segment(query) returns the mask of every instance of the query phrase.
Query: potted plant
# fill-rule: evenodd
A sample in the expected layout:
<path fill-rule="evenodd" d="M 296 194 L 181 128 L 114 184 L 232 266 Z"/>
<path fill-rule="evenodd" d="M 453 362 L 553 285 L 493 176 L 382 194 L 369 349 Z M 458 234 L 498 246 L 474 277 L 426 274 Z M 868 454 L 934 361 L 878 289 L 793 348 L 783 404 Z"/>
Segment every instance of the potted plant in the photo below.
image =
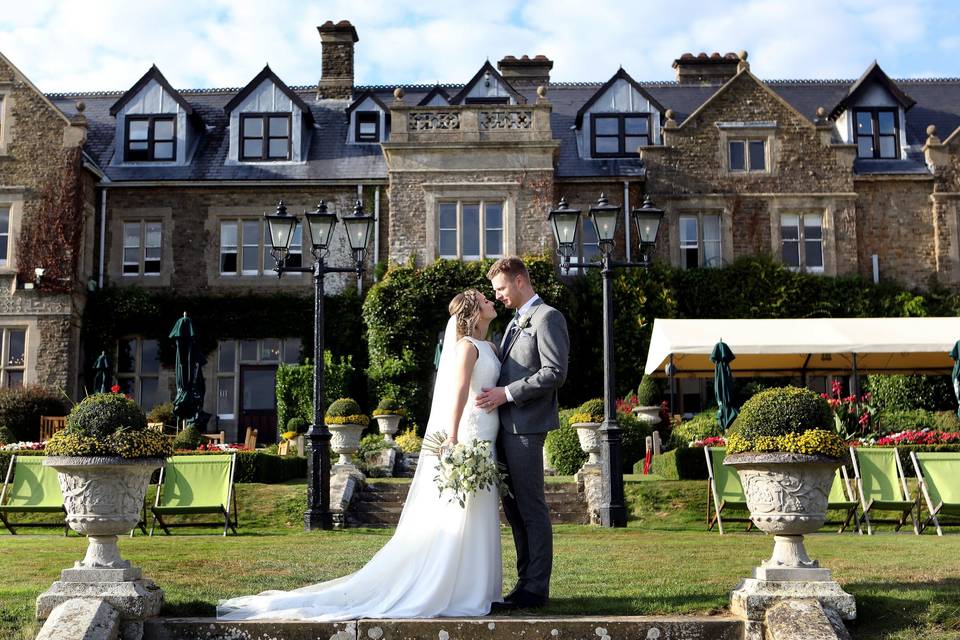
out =
<path fill-rule="evenodd" d="M 67 522 L 72 529 L 88 537 L 88 546 L 85 558 L 76 564 L 76 569 L 122 569 L 123 580 L 138 580 L 141 572 L 120 558 L 116 535 L 128 532 L 138 524 L 146 491 L 153 473 L 174 450 L 170 439 L 156 430 L 148 429 L 145 414 L 135 402 L 121 393 L 98 393 L 87 397 L 73 407 L 68 416 L 66 428 L 54 434 L 47 443 L 44 465 L 53 467 L 57 471 L 67 513 Z"/>
<path fill-rule="evenodd" d="M 592 399 L 583 403 L 570 418 L 570 426 L 576 429 L 582 450 L 590 455 L 585 465 L 597 465 L 601 463 L 599 454 L 602 446 L 599 429 L 604 418 L 604 403 L 602 399 Z"/>
<path fill-rule="evenodd" d="M 298 455 L 303 456 L 305 452 L 305 435 L 310 427 L 310 422 L 300 416 L 296 416 L 289 419 L 286 426 L 287 432 L 293 432 L 294 436 L 291 439 L 294 443 L 297 449 Z"/>
<path fill-rule="evenodd" d="M 325 415 L 325 422 L 332 434 L 331 443 L 332 450 L 340 456 L 337 465 L 346 468 L 355 469 L 350 457 L 358 451 L 361 434 L 369 424 L 369 418 L 362 414 L 360 406 L 352 398 L 341 398 L 330 404 Z"/>
<path fill-rule="evenodd" d="M 385 397 L 380 400 L 378 405 L 373 412 L 373 417 L 377 421 L 379 431 L 384 437 L 385 442 L 392 444 L 394 443 L 393 435 L 397 433 L 401 419 L 405 416 L 405 412 L 398 401 L 391 397 Z"/>
<path fill-rule="evenodd" d="M 645 421 L 651 426 L 658 425 L 661 421 L 660 413 L 661 405 L 660 407 L 661 392 L 656 380 L 650 376 L 644 375 L 642 378 L 637 390 L 637 406 L 632 409 L 637 418 Z"/>
<path fill-rule="evenodd" d="M 727 438 L 727 455 L 723 464 L 734 467 L 739 474 L 752 520 L 758 528 L 775 536 L 774 554 L 757 569 L 756 578 L 771 580 L 801 579 L 795 569 L 817 569 L 819 564 L 808 557 L 803 545 L 803 535 L 818 530 L 825 521 L 829 494 L 835 473 L 846 453 L 846 444 L 833 429 L 831 411 L 825 400 L 812 391 L 796 387 L 781 387 L 761 391 L 745 402 Z"/>

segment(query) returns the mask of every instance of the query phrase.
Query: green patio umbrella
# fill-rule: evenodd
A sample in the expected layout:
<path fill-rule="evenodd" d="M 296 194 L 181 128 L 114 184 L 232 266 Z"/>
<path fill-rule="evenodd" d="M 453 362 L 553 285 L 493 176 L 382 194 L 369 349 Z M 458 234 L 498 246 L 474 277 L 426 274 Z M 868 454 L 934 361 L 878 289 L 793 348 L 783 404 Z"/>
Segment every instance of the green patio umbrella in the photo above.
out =
<path fill-rule="evenodd" d="M 733 378 L 729 363 L 736 358 L 727 344 L 721 340 L 714 347 L 711 353 L 710 360 L 715 363 L 715 378 L 714 383 L 715 395 L 718 406 L 717 418 L 721 426 L 726 430 L 731 425 L 738 414 L 738 410 L 733 405 Z"/>
<path fill-rule="evenodd" d="M 175 415 L 186 420 L 194 417 L 197 411 L 197 406 L 192 392 L 195 332 L 191 321 L 185 311 L 183 317 L 178 319 L 168 337 L 174 340 L 176 349 L 175 370 L 176 393 L 173 403 L 173 411 Z"/>
<path fill-rule="evenodd" d="M 955 395 L 958 401 L 958 407 L 957 414 L 960 418 L 960 339 L 955 344 L 950 353 L 950 357 L 955 361 L 952 371 L 951 377 Z"/>
<path fill-rule="evenodd" d="M 94 369 L 95 373 L 94 382 L 94 393 L 107 393 L 110 389 L 110 383 L 112 378 L 109 363 L 107 359 L 105 351 L 102 351 L 95 362 Z"/>
<path fill-rule="evenodd" d="M 196 348 L 196 342 L 194 342 L 195 353 L 193 358 L 195 370 L 190 392 L 197 412 L 186 422 L 195 426 L 201 431 L 205 430 L 209 420 L 212 416 L 203 410 L 203 406 L 206 389 L 203 368 L 207 362 L 207 357 Z"/>

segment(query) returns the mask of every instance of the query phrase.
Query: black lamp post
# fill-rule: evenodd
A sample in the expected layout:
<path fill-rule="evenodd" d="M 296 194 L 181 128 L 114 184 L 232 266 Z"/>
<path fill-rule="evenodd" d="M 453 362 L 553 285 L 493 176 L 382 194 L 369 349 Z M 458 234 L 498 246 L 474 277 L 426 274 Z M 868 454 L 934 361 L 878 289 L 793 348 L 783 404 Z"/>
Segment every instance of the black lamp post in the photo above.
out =
<path fill-rule="evenodd" d="M 638 232 L 641 255 L 640 262 L 615 262 L 612 256 L 621 207 L 610 204 L 602 193 L 596 204 L 590 208 L 589 215 L 597 234 L 601 255 L 601 264 L 577 264 L 579 268 L 601 268 L 603 284 L 604 417 L 600 430 L 602 437 L 602 503 L 600 509 L 601 525 L 608 527 L 625 527 L 627 522 L 621 459 L 621 431 L 616 420 L 613 336 L 613 310 L 612 277 L 614 268 L 646 268 L 650 266 L 650 255 L 654 248 L 664 211 L 655 207 L 648 196 L 641 207 L 632 209 L 631 214 Z M 576 242 L 581 211 L 569 208 L 565 200 L 561 199 L 558 207 L 549 213 L 564 272 L 570 268 L 570 259 L 576 252 Z"/>
<path fill-rule="evenodd" d="M 327 206 L 322 200 L 315 210 L 303 213 L 310 231 L 311 250 L 314 260 L 313 266 L 287 267 L 286 262 L 289 252 L 289 246 L 299 222 L 298 216 L 288 214 L 282 200 L 278 205 L 276 214 L 264 216 L 268 224 L 275 267 L 279 279 L 286 272 L 312 273 L 314 277 L 315 293 L 313 421 L 306 435 L 308 443 L 308 466 L 307 509 L 304 516 L 305 530 L 331 529 L 333 524 L 330 509 L 330 472 L 329 449 L 331 434 L 323 420 L 324 392 L 324 278 L 327 273 L 364 273 L 363 264 L 374 216 L 365 214 L 362 203 L 358 199 L 353 214 L 342 218 L 347 230 L 347 235 L 355 264 L 346 268 L 329 266 L 324 262 L 338 217 L 327 210 Z"/>

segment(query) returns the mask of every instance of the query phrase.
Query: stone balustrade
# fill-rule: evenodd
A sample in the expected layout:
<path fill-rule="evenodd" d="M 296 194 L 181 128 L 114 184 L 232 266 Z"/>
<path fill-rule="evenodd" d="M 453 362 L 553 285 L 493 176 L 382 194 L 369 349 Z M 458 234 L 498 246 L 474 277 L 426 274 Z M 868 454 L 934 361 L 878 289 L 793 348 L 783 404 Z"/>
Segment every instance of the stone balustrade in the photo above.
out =
<path fill-rule="evenodd" d="M 547 141 L 553 138 L 550 123 L 551 104 L 544 102 L 528 105 L 460 105 L 419 107 L 397 104 L 391 106 L 391 125 L 390 143 L 417 143 L 502 142 Z"/>

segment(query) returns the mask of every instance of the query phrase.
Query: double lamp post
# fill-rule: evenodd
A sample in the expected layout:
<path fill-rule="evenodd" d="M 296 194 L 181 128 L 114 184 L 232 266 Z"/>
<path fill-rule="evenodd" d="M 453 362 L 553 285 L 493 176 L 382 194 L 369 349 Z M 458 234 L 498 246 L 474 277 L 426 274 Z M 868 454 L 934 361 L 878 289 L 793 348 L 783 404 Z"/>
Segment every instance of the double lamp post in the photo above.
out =
<path fill-rule="evenodd" d="M 299 221 L 297 215 L 288 215 L 286 207 L 280 202 L 274 215 L 265 214 L 278 278 L 289 272 L 313 273 L 315 290 L 313 421 L 306 435 L 308 443 L 307 468 L 308 483 L 307 494 L 307 509 L 304 516 L 305 530 L 331 529 L 333 524 L 330 508 L 330 469 L 329 450 L 331 434 L 324 422 L 324 276 L 329 273 L 349 273 L 362 274 L 374 216 L 365 214 L 362 203 L 358 200 L 351 215 L 341 217 L 345 226 L 354 264 L 350 267 L 329 266 L 325 260 L 329 252 L 330 243 L 337 220 L 336 214 L 330 212 L 322 200 L 314 211 L 303 213 L 310 233 L 311 253 L 314 259 L 313 266 L 287 266 L 290 245 Z"/>
<path fill-rule="evenodd" d="M 600 263 L 577 263 L 577 268 L 600 268 L 602 276 L 603 308 L 604 410 L 604 420 L 600 428 L 602 444 L 602 475 L 601 480 L 602 500 L 600 510 L 601 524 L 606 527 L 625 527 L 627 522 L 621 459 L 621 432 L 616 419 L 616 399 L 613 336 L 613 306 L 612 283 L 613 271 L 617 268 L 649 268 L 664 212 L 655 207 L 648 196 L 640 207 L 630 210 L 638 233 L 641 258 L 639 262 L 620 262 L 613 259 L 614 244 L 621 212 L 621 206 L 610 204 L 602 193 L 596 204 L 589 209 L 589 217 L 596 231 L 601 255 Z M 571 259 L 577 251 L 581 211 L 569 207 L 565 199 L 561 199 L 557 207 L 548 213 L 564 272 L 571 267 Z M 625 235 L 629 243 L 629 228 Z"/>

